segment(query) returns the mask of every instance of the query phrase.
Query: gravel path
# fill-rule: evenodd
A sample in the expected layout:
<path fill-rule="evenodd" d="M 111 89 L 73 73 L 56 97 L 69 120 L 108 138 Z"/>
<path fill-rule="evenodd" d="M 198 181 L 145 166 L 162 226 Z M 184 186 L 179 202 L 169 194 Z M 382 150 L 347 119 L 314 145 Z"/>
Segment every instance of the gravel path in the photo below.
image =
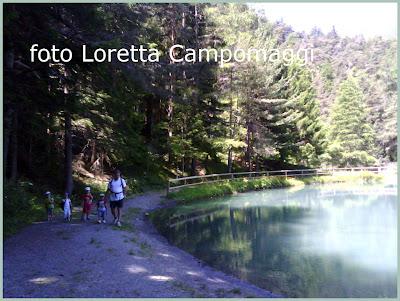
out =
<path fill-rule="evenodd" d="M 163 297 L 275 297 L 271 293 L 204 265 L 191 255 L 171 245 L 159 234 L 145 217 L 144 212 L 159 207 L 162 197 L 157 193 L 146 193 L 125 202 L 125 222 L 121 230 L 109 224 L 80 223 L 77 212 L 70 225 L 59 221 L 51 223 L 45 222 L 35 224 L 26 228 L 4 242 L 3 297 Z M 111 213 L 108 218 L 111 222 Z"/>

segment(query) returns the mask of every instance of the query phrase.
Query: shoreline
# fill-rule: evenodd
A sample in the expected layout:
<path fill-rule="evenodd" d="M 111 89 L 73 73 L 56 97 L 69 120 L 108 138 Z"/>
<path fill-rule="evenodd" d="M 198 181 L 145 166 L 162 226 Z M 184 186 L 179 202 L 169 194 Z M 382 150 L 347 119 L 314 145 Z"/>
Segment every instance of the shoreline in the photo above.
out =
<path fill-rule="evenodd" d="M 316 184 L 327 184 L 351 182 L 376 183 L 384 181 L 384 176 L 381 174 L 376 174 L 372 172 L 361 172 L 357 174 L 347 173 L 336 175 L 320 176 L 298 177 L 272 176 L 268 176 L 251 179 L 247 178 L 220 181 L 218 182 L 207 182 L 193 186 L 182 187 L 181 189 L 168 194 L 167 198 L 174 200 L 178 203 L 184 203 L 194 201 L 201 199 L 211 199 L 215 197 L 220 197 L 237 193 L 263 190 L 279 188 L 285 188 Z"/>
<path fill-rule="evenodd" d="M 230 274 L 217 269 L 207 264 L 193 255 L 169 243 L 166 237 L 160 234 L 150 218 L 150 213 L 179 205 L 180 201 L 168 198 L 161 192 L 147 192 L 129 198 L 124 208 L 123 227 L 118 228 L 109 224 L 111 220 L 110 213 L 107 218 L 108 225 L 99 225 L 92 222 L 81 223 L 76 210 L 72 223 L 65 223 L 58 221 L 52 223 L 44 222 L 36 223 L 25 228 L 17 234 L 4 240 L 3 291 L 4 297 L 31 297 L 42 298 L 47 297 L 102 298 L 125 298 L 129 297 L 144 298 L 184 297 L 239 298 L 249 297 L 282 298 L 283 296 L 266 290 Z M 101 259 L 87 261 L 82 253 L 92 254 Z M 98 284 L 94 284 L 88 279 L 99 279 Z"/>
<path fill-rule="evenodd" d="M 38 298 L 59 297 L 92 298 L 136 298 L 145 297 L 164 298 L 179 297 L 210 298 L 281 297 L 207 265 L 190 254 L 170 244 L 157 230 L 145 214 L 151 210 L 160 209 L 171 202 L 163 204 L 163 196 L 159 193 L 150 192 L 135 197 L 126 202 L 122 230 L 110 225 L 99 225 L 92 222 L 80 223 L 74 215 L 73 223 L 53 222 L 49 228 L 49 223 L 42 222 L 27 227 L 17 234 L 4 241 L 3 294 L 5 298 L 18 297 Z M 106 216 L 109 223 L 112 217 Z"/>

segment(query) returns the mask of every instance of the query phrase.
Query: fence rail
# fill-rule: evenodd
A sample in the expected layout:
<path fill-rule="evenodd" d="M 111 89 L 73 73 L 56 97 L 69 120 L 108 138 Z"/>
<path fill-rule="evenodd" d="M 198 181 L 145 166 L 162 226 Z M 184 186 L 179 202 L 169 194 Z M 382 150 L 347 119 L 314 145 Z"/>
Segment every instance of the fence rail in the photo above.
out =
<path fill-rule="evenodd" d="M 341 168 L 310 169 L 281 170 L 248 172 L 228 173 L 214 174 L 199 176 L 182 177 L 168 180 L 167 194 L 172 191 L 185 187 L 193 186 L 205 183 L 211 183 L 228 180 L 244 178 L 249 178 L 251 179 L 269 176 L 283 176 L 286 178 L 291 177 L 314 176 L 328 175 L 352 172 L 358 172 L 367 171 L 375 173 L 382 173 L 390 168 L 386 166 L 377 166 L 373 167 L 363 167 Z"/>

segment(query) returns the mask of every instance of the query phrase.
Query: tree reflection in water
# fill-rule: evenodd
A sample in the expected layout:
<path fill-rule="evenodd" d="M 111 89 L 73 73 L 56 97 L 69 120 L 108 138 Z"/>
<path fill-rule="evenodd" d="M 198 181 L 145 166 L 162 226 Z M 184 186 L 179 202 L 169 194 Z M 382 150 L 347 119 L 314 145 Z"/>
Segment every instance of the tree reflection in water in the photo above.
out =
<path fill-rule="evenodd" d="M 397 226 L 396 189 L 392 188 L 359 186 L 351 187 L 341 186 L 328 186 L 306 187 L 300 190 L 280 189 L 240 194 L 210 201 L 200 201 L 193 204 L 159 211 L 153 215 L 153 220 L 161 233 L 167 237 L 169 241 L 215 267 L 249 281 L 263 288 L 292 297 L 396 297 L 397 253 Z"/>

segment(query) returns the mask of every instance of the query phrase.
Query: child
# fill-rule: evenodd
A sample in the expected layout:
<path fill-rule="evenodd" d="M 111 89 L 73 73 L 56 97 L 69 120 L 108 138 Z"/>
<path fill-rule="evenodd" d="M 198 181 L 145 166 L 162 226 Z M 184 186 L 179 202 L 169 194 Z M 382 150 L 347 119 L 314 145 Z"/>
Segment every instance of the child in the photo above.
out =
<path fill-rule="evenodd" d="M 99 224 L 103 222 L 105 225 L 106 221 L 105 218 L 107 210 L 106 207 L 106 201 L 105 194 L 103 193 L 99 194 L 100 198 L 97 202 L 98 220 L 98 222 Z"/>
<path fill-rule="evenodd" d="M 81 196 L 82 202 L 82 209 L 83 207 L 82 215 L 82 219 L 83 221 L 90 220 L 89 216 L 91 212 L 91 207 L 93 199 L 93 197 L 90 191 L 90 187 L 86 187 L 85 189 L 85 193 Z"/>
<path fill-rule="evenodd" d="M 67 191 L 65 194 L 65 199 L 62 200 L 64 216 L 64 221 L 71 221 L 72 209 L 72 203 L 68 193 Z"/>
<path fill-rule="evenodd" d="M 46 208 L 48 221 L 53 221 L 54 219 L 54 211 L 55 205 L 54 200 L 52 196 L 50 191 L 48 191 L 44 194 L 47 196 L 46 203 Z"/>

